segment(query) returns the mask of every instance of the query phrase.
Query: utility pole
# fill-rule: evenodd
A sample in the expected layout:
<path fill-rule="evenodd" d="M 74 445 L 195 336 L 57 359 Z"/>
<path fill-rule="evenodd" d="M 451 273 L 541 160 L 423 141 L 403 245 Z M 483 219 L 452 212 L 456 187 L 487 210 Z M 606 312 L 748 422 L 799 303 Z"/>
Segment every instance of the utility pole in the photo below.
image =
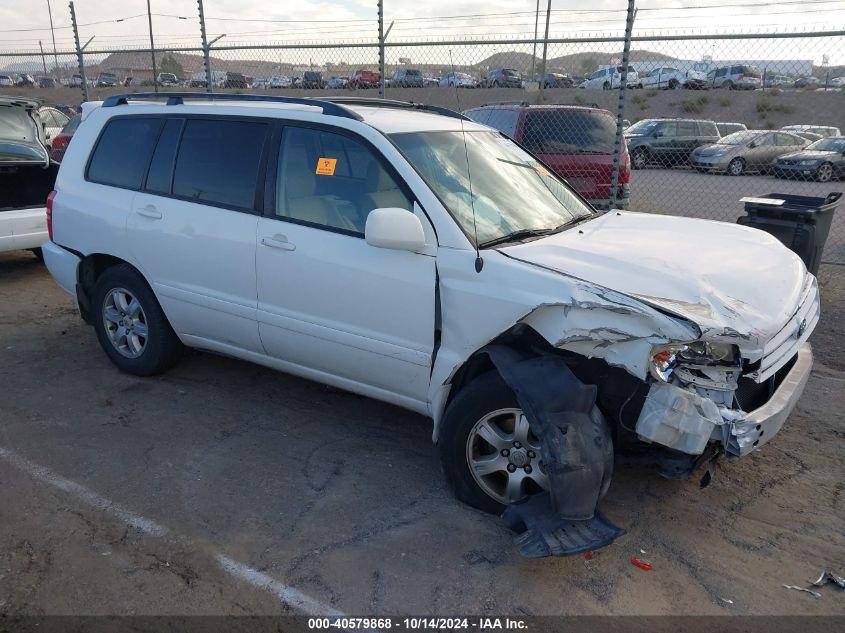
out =
<path fill-rule="evenodd" d="M 53 48 L 54 58 L 54 74 L 57 72 L 58 66 L 54 28 L 52 18 L 52 14 L 51 9 L 50 0 L 47 0 L 48 8 L 48 13 L 50 24 Z"/>
<path fill-rule="evenodd" d="M 543 103 L 543 84 L 542 77 L 545 77 L 546 73 L 547 53 L 547 48 L 549 36 L 551 3 L 551 0 L 548 0 L 547 5 L 545 32 L 543 46 L 542 60 L 540 73 L 541 77 L 541 80 L 539 84 L 539 94 L 538 103 Z"/>
<path fill-rule="evenodd" d="M 152 20 L 151 13 L 150 0 L 147 0 L 148 17 L 150 41 L 151 50 L 152 68 L 154 87 L 154 92 L 158 93 L 157 71 L 156 67 L 155 48 L 154 44 Z"/>
<path fill-rule="evenodd" d="M 609 209 L 615 208 L 618 197 L 619 174 L 621 159 L 621 150 L 623 142 L 623 124 L 625 112 L 625 99 L 632 32 L 635 18 L 637 11 L 635 7 L 635 0 L 628 0 L 626 27 L 622 59 L 622 70 L 620 76 L 620 81 L 615 141 L 614 146 Z"/>
<path fill-rule="evenodd" d="M 83 54 L 84 47 L 81 45 L 78 30 L 74 5 L 73 1 L 69 1 L 69 6 L 77 56 L 78 66 L 84 103 L 88 101 L 88 87 L 85 74 Z"/>
<path fill-rule="evenodd" d="M 206 79 L 206 91 L 211 94 L 212 90 L 212 82 L 210 62 L 209 44 L 207 38 L 207 34 L 205 26 L 205 21 L 203 4 L 203 0 L 197 0 L 203 51 L 204 61 L 204 67 Z"/>
<path fill-rule="evenodd" d="M 378 8 L 378 34 L 379 52 L 378 54 L 380 78 L 379 83 L 379 97 L 383 98 L 385 95 L 385 59 L 384 34 L 383 0 L 378 0 L 377 6 Z"/>
<path fill-rule="evenodd" d="M 531 80 L 533 81 L 535 77 L 536 50 L 537 46 L 538 32 L 539 12 L 539 8 L 540 0 L 536 0 L 535 22 L 535 26 L 533 48 L 531 70 Z"/>
<path fill-rule="evenodd" d="M 47 74 L 46 62 L 43 47 L 41 40 L 39 40 L 39 46 L 41 54 L 42 60 L 43 71 L 46 76 Z"/>

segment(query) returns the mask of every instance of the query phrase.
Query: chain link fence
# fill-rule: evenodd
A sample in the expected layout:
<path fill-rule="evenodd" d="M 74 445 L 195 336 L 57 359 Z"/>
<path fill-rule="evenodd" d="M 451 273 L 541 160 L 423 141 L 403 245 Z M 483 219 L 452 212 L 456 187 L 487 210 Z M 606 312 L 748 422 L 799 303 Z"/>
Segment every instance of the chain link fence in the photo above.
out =
<path fill-rule="evenodd" d="M 209 45 L 207 68 L 202 45 L 164 49 L 91 48 L 81 52 L 87 84 L 83 85 L 76 49 L 42 55 L 41 51 L 0 52 L 0 92 L 38 96 L 48 103 L 80 103 L 84 91 L 92 101 L 117 92 L 197 89 L 258 94 L 378 97 L 426 103 L 465 112 L 472 119 L 500 130 L 527 148 L 598 207 L 616 206 L 642 212 L 689 216 L 732 222 L 744 213 L 741 198 L 774 193 L 822 197 L 845 187 L 845 31 L 758 33 L 709 35 L 639 34 L 631 38 L 627 72 L 622 64 L 623 36 L 558 39 L 491 39 L 412 41 L 321 42 Z M 836 213 L 823 258 L 826 263 L 845 264 L 845 207 Z M 615 192 L 612 187 L 614 169 L 618 169 Z M 624 142 L 616 145 L 620 125 Z"/>

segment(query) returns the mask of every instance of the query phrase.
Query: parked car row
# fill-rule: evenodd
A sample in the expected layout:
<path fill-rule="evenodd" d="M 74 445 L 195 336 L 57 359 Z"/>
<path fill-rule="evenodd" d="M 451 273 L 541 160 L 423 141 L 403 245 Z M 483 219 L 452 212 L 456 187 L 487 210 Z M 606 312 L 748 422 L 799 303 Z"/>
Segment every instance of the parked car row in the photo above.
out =
<path fill-rule="evenodd" d="M 839 177 L 842 172 L 845 148 L 840 145 L 841 133 L 838 128 L 828 126 L 790 125 L 778 130 L 748 130 L 743 124 L 672 118 L 674 119 L 648 119 L 637 122 L 624 130 L 633 169 L 641 169 L 650 165 L 691 167 L 701 172 L 724 173 L 737 176 L 753 172 L 787 176 L 797 174 L 823 182 Z"/>

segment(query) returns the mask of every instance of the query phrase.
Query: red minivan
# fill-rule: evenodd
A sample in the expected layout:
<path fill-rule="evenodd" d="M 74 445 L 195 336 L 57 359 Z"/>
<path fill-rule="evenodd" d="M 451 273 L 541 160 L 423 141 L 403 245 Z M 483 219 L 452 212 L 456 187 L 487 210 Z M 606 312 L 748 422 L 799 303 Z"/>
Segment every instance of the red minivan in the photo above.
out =
<path fill-rule="evenodd" d="M 476 122 L 495 128 L 519 143 L 566 181 L 596 208 L 607 208 L 610 201 L 613 155 L 616 132 L 616 120 L 609 111 L 591 107 L 560 105 L 536 105 L 503 103 L 486 105 L 468 110 L 463 113 Z M 623 137 L 616 207 L 625 208 L 629 201 L 631 168 L 627 145 Z"/>

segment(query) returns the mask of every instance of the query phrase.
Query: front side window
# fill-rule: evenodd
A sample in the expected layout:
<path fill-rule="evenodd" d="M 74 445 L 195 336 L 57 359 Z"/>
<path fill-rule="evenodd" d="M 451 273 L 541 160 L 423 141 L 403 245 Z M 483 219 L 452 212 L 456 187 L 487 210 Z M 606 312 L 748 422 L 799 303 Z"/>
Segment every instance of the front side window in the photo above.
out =
<path fill-rule="evenodd" d="M 664 121 L 659 128 L 660 136 L 668 137 L 672 137 L 677 136 L 677 122 L 673 121 Z"/>
<path fill-rule="evenodd" d="M 205 119 L 193 119 L 186 122 L 175 165 L 172 191 L 173 195 L 197 201 L 250 210 L 254 209 L 261 153 L 267 135 L 268 124 L 260 122 Z"/>
<path fill-rule="evenodd" d="M 522 231 L 551 232 L 577 220 L 590 217 L 595 213 L 556 176 L 535 159 L 510 140 L 496 133 L 481 131 L 440 131 L 392 134 L 391 138 L 472 241 L 476 237 L 480 248 Z"/>
<path fill-rule="evenodd" d="M 137 190 L 141 187 L 142 181 L 160 130 L 163 120 L 159 118 L 132 117 L 114 119 L 108 122 L 103 131 L 95 148 L 87 169 L 87 180 L 97 183 Z"/>
<path fill-rule="evenodd" d="M 412 212 L 412 201 L 374 153 L 362 143 L 343 135 L 311 128 L 286 127 L 283 134 L 278 164 L 275 216 L 293 221 L 363 236 L 367 217 L 373 209 L 387 207 L 402 208 Z"/>

